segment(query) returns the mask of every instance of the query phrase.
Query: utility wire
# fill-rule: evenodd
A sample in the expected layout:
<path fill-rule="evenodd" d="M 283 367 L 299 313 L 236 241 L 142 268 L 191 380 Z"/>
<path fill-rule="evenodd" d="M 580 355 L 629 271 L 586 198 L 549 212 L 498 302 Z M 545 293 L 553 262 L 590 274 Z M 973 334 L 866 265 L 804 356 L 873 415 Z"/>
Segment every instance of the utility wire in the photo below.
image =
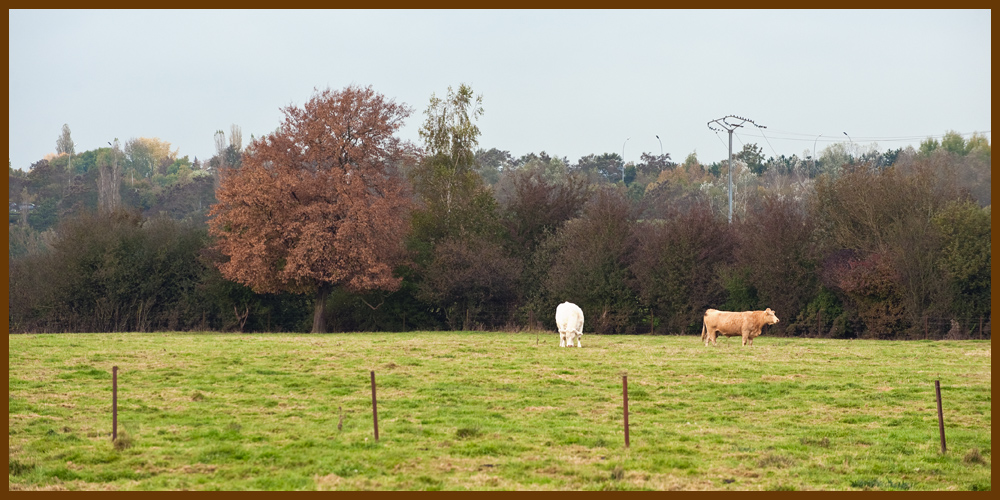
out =
<path fill-rule="evenodd" d="M 946 134 L 937 134 L 935 135 L 892 136 L 886 136 L 882 137 L 876 136 L 863 136 L 855 137 L 855 142 L 893 142 L 914 141 L 918 140 L 943 138 Z M 810 134 L 773 130 L 781 134 L 803 136 L 803 138 L 784 137 L 777 137 L 775 139 L 810 142 L 814 142 L 817 134 Z M 990 129 L 985 131 L 977 131 L 969 133 L 959 133 L 959 135 L 965 137 L 980 134 L 992 134 Z M 820 140 L 820 142 L 842 142 L 833 134 Z M 761 137 L 767 138 L 762 133 Z"/>
<path fill-rule="evenodd" d="M 724 140 L 723 141 L 719 135 L 718 131 L 714 131 L 716 136 L 720 141 L 722 143 L 724 147 L 728 148 L 728 146 Z"/>
<path fill-rule="evenodd" d="M 761 134 L 764 136 L 765 140 L 768 144 L 771 149 L 772 149 L 772 153 L 774 154 L 774 157 L 778 157 L 778 155 L 766 136 L 763 132 L 763 129 L 759 129 L 761 130 Z"/>

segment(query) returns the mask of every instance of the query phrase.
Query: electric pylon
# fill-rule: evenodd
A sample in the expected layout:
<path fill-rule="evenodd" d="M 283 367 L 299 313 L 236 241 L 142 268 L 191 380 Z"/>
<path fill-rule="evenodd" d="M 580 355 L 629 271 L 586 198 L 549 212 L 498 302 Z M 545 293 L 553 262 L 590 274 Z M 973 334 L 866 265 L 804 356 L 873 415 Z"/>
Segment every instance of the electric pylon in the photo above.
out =
<path fill-rule="evenodd" d="M 750 123 L 758 128 L 766 128 L 766 126 L 756 124 L 753 120 L 732 115 L 728 115 L 724 117 L 707 122 L 708 128 L 716 132 L 721 131 L 713 126 L 713 122 L 729 133 L 729 153 L 728 168 L 729 172 L 728 181 L 729 186 L 728 193 L 729 211 L 728 215 L 729 223 L 732 223 L 733 210 L 732 193 L 732 136 L 735 129 L 740 128 L 746 123 Z M 739 123 L 734 122 L 739 119 Z"/>

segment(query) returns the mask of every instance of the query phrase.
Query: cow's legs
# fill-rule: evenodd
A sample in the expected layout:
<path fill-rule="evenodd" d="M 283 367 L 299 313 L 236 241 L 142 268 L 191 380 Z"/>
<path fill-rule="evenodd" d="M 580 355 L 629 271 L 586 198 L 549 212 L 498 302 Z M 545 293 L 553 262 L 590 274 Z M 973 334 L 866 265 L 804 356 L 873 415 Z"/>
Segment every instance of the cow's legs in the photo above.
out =
<path fill-rule="evenodd" d="M 567 336 L 565 332 L 560 332 L 560 347 L 566 347 L 566 336 Z"/>
<path fill-rule="evenodd" d="M 582 336 L 582 333 L 578 333 L 576 336 L 576 340 L 577 346 L 578 348 L 582 347 L 580 340 Z"/>

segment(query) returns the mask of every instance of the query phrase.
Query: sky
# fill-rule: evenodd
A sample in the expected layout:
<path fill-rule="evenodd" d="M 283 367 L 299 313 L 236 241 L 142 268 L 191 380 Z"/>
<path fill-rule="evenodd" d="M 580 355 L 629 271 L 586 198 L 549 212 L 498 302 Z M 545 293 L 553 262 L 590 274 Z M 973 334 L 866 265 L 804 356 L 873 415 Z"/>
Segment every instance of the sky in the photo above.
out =
<path fill-rule="evenodd" d="M 991 10 L 370 10 L 272 11 L 250 10 L 9 10 L 9 158 L 13 167 L 24 169 L 54 151 L 63 124 L 69 124 L 77 152 L 95 149 L 116 138 L 155 137 L 170 143 L 183 156 L 205 160 L 214 154 L 214 132 L 239 125 L 245 142 L 273 131 L 282 123 L 284 107 L 303 105 L 318 89 L 366 86 L 414 109 L 398 135 L 415 143 L 429 100 L 465 83 L 483 97 L 479 147 L 509 151 L 514 157 L 542 152 L 574 162 L 589 154 L 616 153 L 638 163 L 641 153 L 669 153 L 676 162 L 695 152 L 702 163 L 726 159 L 728 136 L 708 129 L 708 122 L 729 115 L 745 117 L 768 128 L 738 128 L 733 139 L 734 153 L 750 142 L 758 144 L 766 156 L 810 155 L 838 142 L 881 150 L 919 146 L 920 141 L 953 130 L 968 137 L 976 131 L 991 140 Z"/>

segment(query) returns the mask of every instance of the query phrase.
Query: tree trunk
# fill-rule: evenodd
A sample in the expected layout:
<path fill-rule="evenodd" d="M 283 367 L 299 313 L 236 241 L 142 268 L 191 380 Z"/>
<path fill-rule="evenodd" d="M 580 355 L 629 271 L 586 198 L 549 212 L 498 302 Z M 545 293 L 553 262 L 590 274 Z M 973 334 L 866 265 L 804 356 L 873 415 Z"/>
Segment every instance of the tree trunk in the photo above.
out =
<path fill-rule="evenodd" d="M 325 302 L 332 288 L 330 284 L 326 283 L 322 283 L 318 288 L 314 308 L 314 316 L 313 320 L 312 333 L 325 333 Z"/>

